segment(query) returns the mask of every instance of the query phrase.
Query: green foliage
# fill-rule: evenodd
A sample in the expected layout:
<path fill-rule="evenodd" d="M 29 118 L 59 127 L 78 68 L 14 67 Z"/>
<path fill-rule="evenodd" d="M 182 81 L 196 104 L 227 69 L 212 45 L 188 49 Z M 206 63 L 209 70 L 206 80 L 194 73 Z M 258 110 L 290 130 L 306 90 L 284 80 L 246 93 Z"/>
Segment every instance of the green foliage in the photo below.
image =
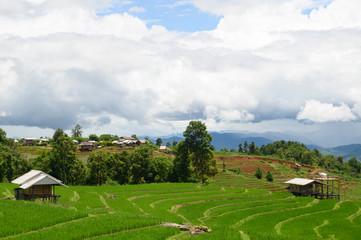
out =
<path fill-rule="evenodd" d="M 7 142 L 6 133 L 3 129 L 0 128 L 0 144 L 5 144 Z"/>
<path fill-rule="evenodd" d="M 263 174 L 259 166 L 258 167 L 256 171 L 255 175 L 258 179 L 262 179 Z"/>
<path fill-rule="evenodd" d="M 186 146 L 184 141 L 180 141 L 173 149 L 174 154 L 175 154 L 173 174 L 172 175 L 172 181 L 177 182 L 189 182 L 191 179 L 191 173 L 190 162 L 191 162 L 189 149 Z"/>
<path fill-rule="evenodd" d="M 239 167 L 230 167 L 232 168 L 228 168 L 228 171 L 232 172 L 236 174 L 241 174 L 241 168 Z"/>
<path fill-rule="evenodd" d="M 241 142 L 238 146 L 238 152 L 241 153 L 243 152 L 242 144 Z"/>
<path fill-rule="evenodd" d="M 135 135 L 137 134 L 133 134 L 130 136 L 137 140 L 139 140 L 137 136 Z"/>
<path fill-rule="evenodd" d="M 53 141 L 55 142 L 57 141 L 59 137 L 63 136 L 67 136 L 66 135 L 63 130 L 64 129 L 59 128 L 54 132 L 53 137 Z"/>
<path fill-rule="evenodd" d="M 201 173 L 201 178 L 203 184 L 205 180 L 205 176 L 214 176 L 217 172 L 216 166 L 216 162 L 213 157 L 213 152 L 210 148 L 212 137 L 208 132 L 205 124 L 200 121 L 190 121 L 190 122 L 183 134 L 185 138 L 184 143 L 185 148 L 187 148 L 189 153 L 192 164 L 194 166 L 196 179 L 198 179 L 198 173 Z"/>
<path fill-rule="evenodd" d="M 157 146 L 161 146 L 162 142 L 162 140 L 159 136 L 156 140 L 156 144 Z"/>
<path fill-rule="evenodd" d="M 84 165 L 75 155 L 76 147 L 69 138 L 64 136 L 60 136 L 54 144 L 53 142 L 53 147 L 52 151 L 48 152 L 43 151 L 35 160 L 35 165 L 43 171 L 48 173 L 53 176 L 61 180 L 66 184 L 79 184 L 84 183 L 85 179 L 85 169 Z"/>
<path fill-rule="evenodd" d="M 6 137 L 6 132 L 0 128 L 0 182 L 5 181 L 11 181 L 15 178 L 25 173 L 30 170 L 32 166 L 28 160 L 22 157 L 17 150 L 17 146 L 12 141 L 8 141 Z"/>
<path fill-rule="evenodd" d="M 119 137 L 116 135 L 107 134 L 103 134 L 99 136 L 99 141 L 110 141 L 119 140 Z"/>
<path fill-rule="evenodd" d="M 247 141 L 245 139 L 243 146 L 243 151 L 246 153 L 248 153 L 249 149 L 249 146 Z"/>
<path fill-rule="evenodd" d="M 106 182 L 108 178 L 112 173 L 112 163 L 113 161 L 111 153 L 107 150 L 96 150 L 91 153 L 88 159 L 88 160 L 87 164 L 90 170 L 90 183 L 94 184 L 101 185 Z"/>
<path fill-rule="evenodd" d="M 267 171 L 266 177 L 267 181 L 271 182 L 275 181 L 274 180 L 272 173 L 269 171 Z"/>
<path fill-rule="evenodd" d="M 77 124 L 74 128 L 73 130 L 72 128 L 72 137 L 82 137 L 82 126 L 79 124 Z"/>
<path fill-rule="evenodd" d="M 88 137 L 89 140 L 92 141 L 99 141 L 99 137 L 95 134 L 90 134 Z"/>
<path fill-rule="evenodd" d="M 150 170 L 151 178 L 148 180 L 151 182 L 157 182 L 155 183 L 165 182 L 169 181 L 172 173 L 173 171 L 173 160 L 169 157 L 163 155 L 159 155 L 150 159 Z"/>

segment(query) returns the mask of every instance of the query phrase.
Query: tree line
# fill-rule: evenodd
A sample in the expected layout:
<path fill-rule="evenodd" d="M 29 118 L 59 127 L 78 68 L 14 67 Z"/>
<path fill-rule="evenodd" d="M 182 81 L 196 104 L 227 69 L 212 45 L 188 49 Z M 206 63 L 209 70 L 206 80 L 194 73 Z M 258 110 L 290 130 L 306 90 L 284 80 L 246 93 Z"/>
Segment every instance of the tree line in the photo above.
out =
<path fill-rule="evenodd" d="M 11 181 L 16 177 L 21 175 L 31 170 L 32 168 L 32 164 L 18 152 L 18 145 L 11 139 L 6 138 L 6 132 L 0 128 L 0 182 L 7 180 L 7 181 Z"/>
<path fill-rule="evenodd" d="M 173 149 L 175 157 L 161 154 L 153 157 L 154 145 L 149 140 L 147 145 L 133 149 L 132 151 L 125 150 L 117 153 L 113 153 L 106 149 L 92 151 L 86 161 L 79 160 L 76 155 L 77 146 L 73 144 L 72 140 L 61 129 L 57 129 L 54 134 L 51 142 L 52 150 L 50 151 L 44 150 L 31 162 L 22 157 L 16 149 L 12 149 L 8 146 L 0 143 L 0 181 L 10 181 L 32 169 L 36 169 L 41 170 L 61 180 L 66 184 L 92 184 L 101 185 L 105 183 L 112 184 L 131 184 L 169 182 L 196 182 L 200 181 L 204 184 L 209 176 L 213 176 L 217 173 L 216 162 L 214 158 L 213 151 L 210 149 L 212 137 L 207 131 L 205 124 L 199 121 L 191 121 L 184 133 L 185 140 L 178 143 Z M 74 129 L 73 134 L 81 137 L 80 125 Z M 6 137 L 6 133 L 1 128 L 3 142 L 10 142 Z M 10 165 L 7 156 L 6 151 L 12 156 Z M 2 148 L 7 149 L 3 152 Z"/>
<path fill-rule="evenodd" d="M 341 155 L 337 157 L 331 155 L 322 155 L 317 148 L 312 150 L 308 149 L 304 144 L 298 142 L 292 141 L 288 141 L 280 140 L 266 145 L 262 145 L 259 149 L 254 143 L 248 144 L 247 141 L 239 144 L 238 152 L 245 153 L 252 155 L 271 156 L 315 167 L 325 168 L 326 169 L 331 170 L 347 175 L 354 177 L 361 177 L 361 164 L 356 157 L 351 158 L 346 162 Z"/>

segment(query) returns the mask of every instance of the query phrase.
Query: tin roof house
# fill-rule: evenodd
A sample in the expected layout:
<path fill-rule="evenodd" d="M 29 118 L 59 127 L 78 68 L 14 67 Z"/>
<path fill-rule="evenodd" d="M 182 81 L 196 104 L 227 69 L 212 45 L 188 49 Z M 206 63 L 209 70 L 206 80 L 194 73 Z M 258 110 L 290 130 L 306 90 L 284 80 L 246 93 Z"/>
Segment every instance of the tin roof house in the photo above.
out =
<path fill-rule="evenodd" d="M 21 185 L 17 188 L 15 188 L 15 198 L 18 200 L 34 200 L 37 198 L 43 198 L 43 202 L 46 199 L 55 203 L 60 196 L 60 195 L 55 194 L 55 186 L 58 185 L 65 187 L 68 187 L 59 180 L 55 178 L 50 175 L 38 170 L 31 170 L 31 171 L 19 177 L 12 181 L 12 183 Z"/>

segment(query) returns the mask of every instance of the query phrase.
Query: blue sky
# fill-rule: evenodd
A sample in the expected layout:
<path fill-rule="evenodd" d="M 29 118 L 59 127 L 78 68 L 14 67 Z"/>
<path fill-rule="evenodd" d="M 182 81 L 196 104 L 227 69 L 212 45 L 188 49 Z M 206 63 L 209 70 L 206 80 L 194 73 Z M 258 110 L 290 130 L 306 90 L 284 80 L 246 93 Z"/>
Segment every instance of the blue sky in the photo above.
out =
<path fill-rule="evenodd" d="M 318 5 L 317 7 L 313 7 L 302 10 L 302 14 L 307 15 L 309 16 L 313 10 L 319 10 L 319 5 L 321 4 L 323 8 L 328 8 L 326 7 L 332 3 L 332 0 L 313 0 L 313 2 L 317 5 Z"/>
<path fill-rule="evenodd" d="M 126 12 L 141 19 L 146 22 L 148 27 L 155 25 L 161 25 L 171 31 L 190 32 L 214 30 L 222 17 L 208 13 L 203 12 L 188 1 L 170 0 L 135 0 L 133 1 L 117 2 L 110 8 L 104 9 L 100 9 L 97 11 L 99 16 L 117 13 L 122 13 Z"/>

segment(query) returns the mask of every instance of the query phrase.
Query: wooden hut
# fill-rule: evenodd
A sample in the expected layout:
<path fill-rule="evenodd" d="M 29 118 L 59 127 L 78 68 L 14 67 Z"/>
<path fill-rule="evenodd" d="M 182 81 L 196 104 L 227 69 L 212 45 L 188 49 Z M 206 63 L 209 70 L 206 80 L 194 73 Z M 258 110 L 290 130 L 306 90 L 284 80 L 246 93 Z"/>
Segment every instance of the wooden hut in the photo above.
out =
<path fill-rule="evenodd" d="M 36 146 L 38 139 L 34 138 L 23 138 L 23 146 Z"/>
<path fill-rule="evenodd" d="M 285 183 L 285 184 L 289 184 L 289 192 L 293 193 L 296 196 L 314 196 L 317 198 L 319 197 L 320 191 L 323 187 L 323 185 L 327 185 L 327 184 L 317 180 L 311 179 L 299 178 L 295 178 L 286 182 Z"/>
<path fill-rule="evenodd" d="M 95 149 L 96 149 L 97 145 L 93 142 L 89 142 L 91 141 L 87 142 L 83 142 L 80 144 L 79 145 L 79 150 L 82 151 L 91 151 Z"/>
<path fill-rule="evenodd" d="M 342 184 L 342 178 L 341 178 L 337 176 L 331 176 L 326 173 L 317 173 L 315 174 L 311 174 L 307 175 L 307 178 L 320 182 L 325 183 L 320 187 L 318 195 L 319 198 L 325 198 L 330 199 L 335 198 L 340 199 L 341 190 Z"/>
<path fill-rule="evenodd" d="M 55 186 L 58 185 L 65 187 L 68 187 L 61 182 L 61 181 L 41 171 L 37 170 L 31 170 L 31 171 L 19 177 L 12 181 L 12 183 L 21 185 L 17 188 L 15 188 L 15 198 L 18 200 L 34 200 L 37 198 L 41 198 L 54 202 L 56 202 L 60 195 L 55 194 Z"/>

